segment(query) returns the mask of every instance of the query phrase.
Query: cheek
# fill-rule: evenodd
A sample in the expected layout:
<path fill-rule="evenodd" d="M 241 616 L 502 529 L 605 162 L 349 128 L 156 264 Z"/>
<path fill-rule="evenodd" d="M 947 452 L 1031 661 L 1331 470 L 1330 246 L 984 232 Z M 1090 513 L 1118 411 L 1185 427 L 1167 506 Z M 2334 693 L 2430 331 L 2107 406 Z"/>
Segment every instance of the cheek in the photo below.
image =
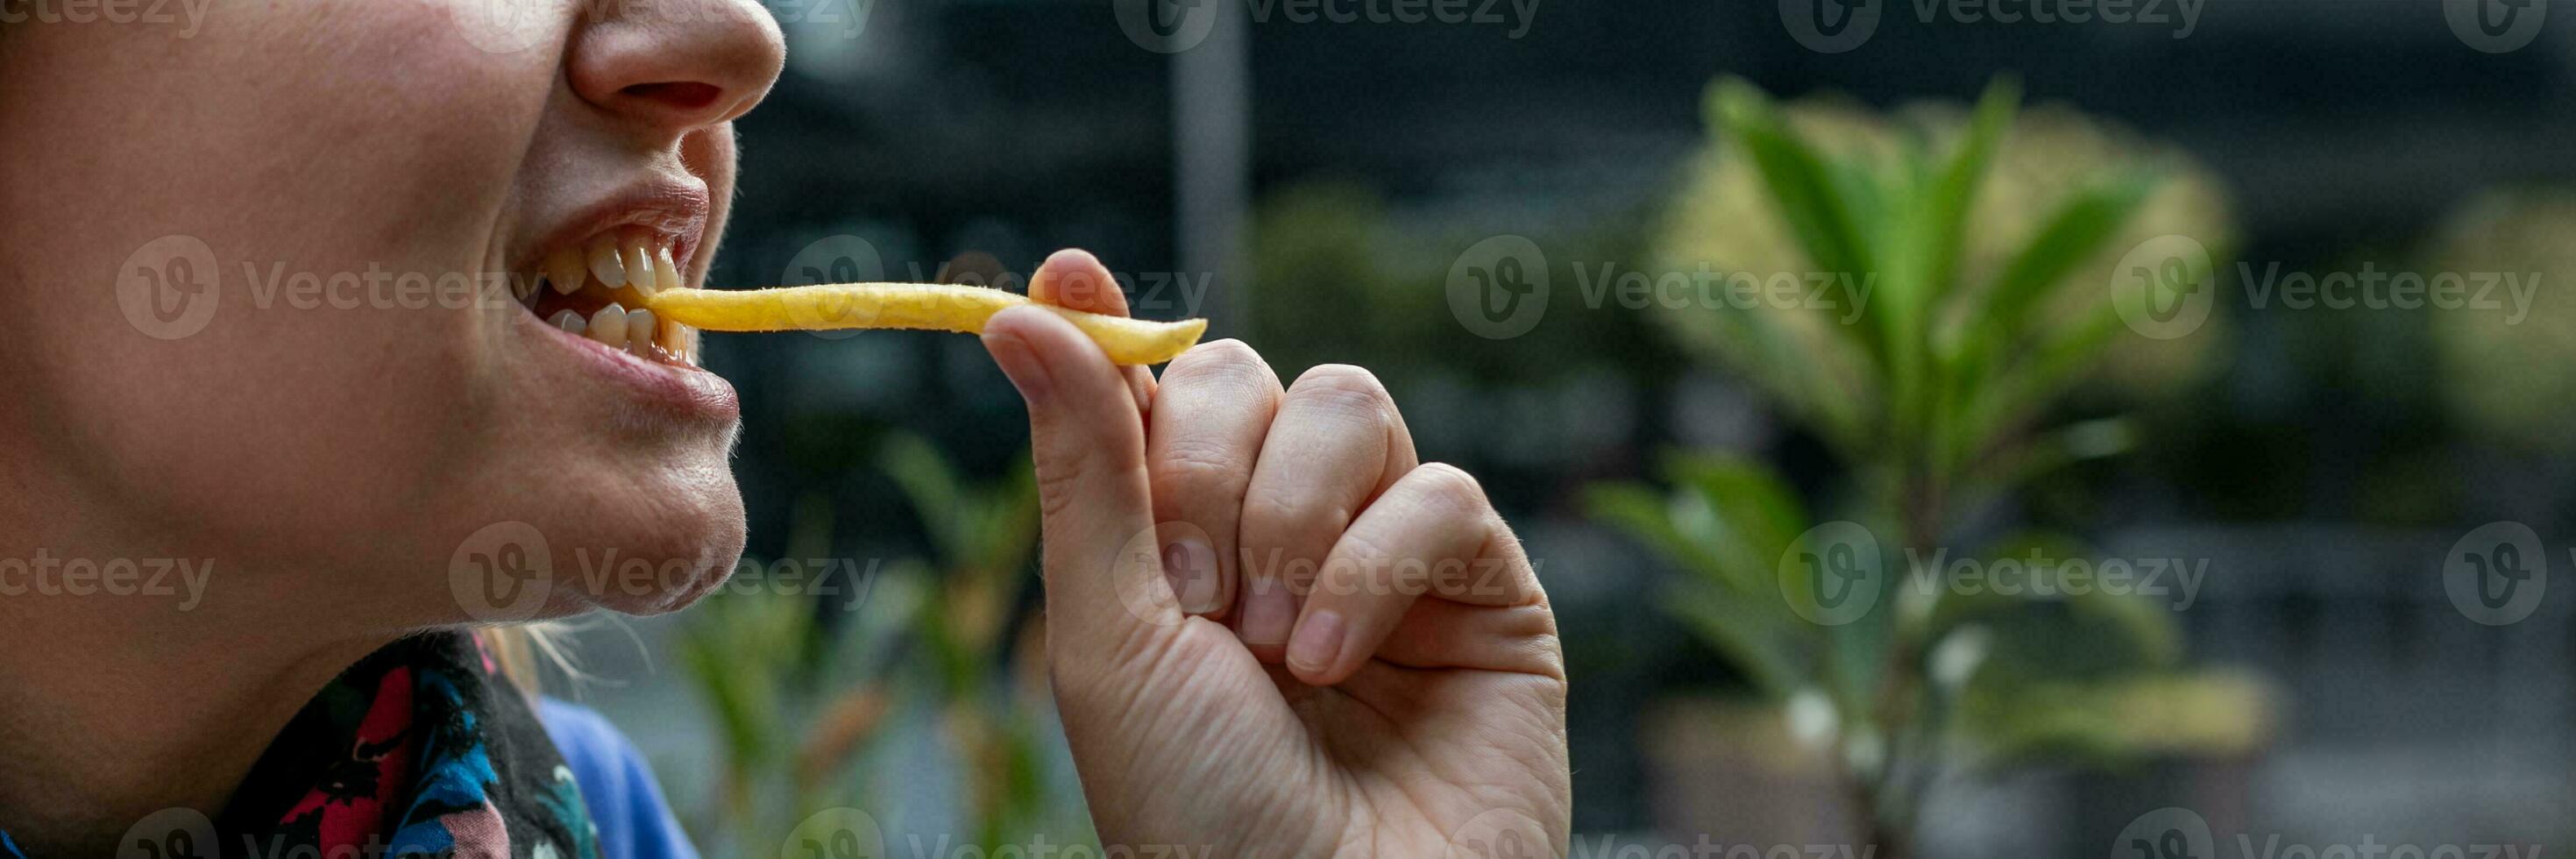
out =
<path fill-rule="evenodd" d="M 419 304 L 367 281 L 489 270 L 514 175 L 555 81 L 551 46 L 498 56 L 461 37 L 443 6 L 417 2 L 281 2 L 217 7 L 189 40 L 141 27 L 50 28 L 7 51 L 0 79 L 42 78 L 55 85 L 14 87 L 0 104 L 0 223 L 49 224 L 41 233 L 11 232 L 12 266 L 36 285 L 3 299 L 16 351 L 45 369 L 18 382 L 92 467 L 111 475 L 138 501 L 250 540 L 315 549 L 395 520 L 473 450 L 489 417 L 493 371 L 479 357 L 504 318 Z M 180 272 L 212 298 L 212 314 L 185 336 L 161 340 L 132 317 L 119 284 Z"/>

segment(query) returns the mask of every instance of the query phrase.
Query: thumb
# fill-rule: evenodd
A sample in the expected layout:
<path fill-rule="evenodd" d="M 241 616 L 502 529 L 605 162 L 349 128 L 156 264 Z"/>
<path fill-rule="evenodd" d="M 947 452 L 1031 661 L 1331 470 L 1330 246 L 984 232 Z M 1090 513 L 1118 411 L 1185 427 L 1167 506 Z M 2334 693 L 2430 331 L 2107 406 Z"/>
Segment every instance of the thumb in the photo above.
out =
<path fill-rule="evenodd" d="M 1143 421 L 1130 382 L 1096 345 L 1062 317 L 1039 307 L 1014 307 L 996 314 L 987 322 L 982 342 L 1026 401 L 1042 517 L 1042 561 L 1051 656 L 1059 667 L 1088 667 L 1087 676 L 1101 677 L 1182 619 L 1159 562 L 1145 454 Z"/>

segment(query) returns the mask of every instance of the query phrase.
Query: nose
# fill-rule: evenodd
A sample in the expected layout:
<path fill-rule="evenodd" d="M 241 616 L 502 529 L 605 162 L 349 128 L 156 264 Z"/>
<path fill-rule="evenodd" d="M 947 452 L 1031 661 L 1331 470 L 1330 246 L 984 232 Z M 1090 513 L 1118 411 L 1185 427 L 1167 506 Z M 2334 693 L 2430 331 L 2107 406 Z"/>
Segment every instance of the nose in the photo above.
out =
<path fill-rule="evenodd" d="M 583 4 L 598 14 L 582 22 L 571 43 L 566 66 L 570 84 L 576 95 L 610 113 L 660 133 L 676 135 L 737 118 L 757 104 L 775 83 L 783 66 L 785 48 L 780 30 L 770 14 L 755 0 L 649 0 L 642 2 Z"/>

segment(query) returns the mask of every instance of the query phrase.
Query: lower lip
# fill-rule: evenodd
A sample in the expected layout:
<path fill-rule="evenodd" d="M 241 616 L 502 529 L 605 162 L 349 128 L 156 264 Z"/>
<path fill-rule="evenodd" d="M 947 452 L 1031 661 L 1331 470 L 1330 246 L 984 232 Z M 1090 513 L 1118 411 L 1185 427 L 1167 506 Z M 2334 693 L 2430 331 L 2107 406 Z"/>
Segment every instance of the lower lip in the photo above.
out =
<path fill-rule="evenodd" d="M 530 334 L 560 347 L 568 359 L 583 366 L 590 374 L 627 390 L 638 400 L 674 414 L 714 421 L 732 421 L 739 418 L 739 403 L 735 390 L 726 380 L 703 369 L 666 364 L 641 358 L 547 323 L 526 312 L 517 313 L 521 326 L 537 329 Z"/>

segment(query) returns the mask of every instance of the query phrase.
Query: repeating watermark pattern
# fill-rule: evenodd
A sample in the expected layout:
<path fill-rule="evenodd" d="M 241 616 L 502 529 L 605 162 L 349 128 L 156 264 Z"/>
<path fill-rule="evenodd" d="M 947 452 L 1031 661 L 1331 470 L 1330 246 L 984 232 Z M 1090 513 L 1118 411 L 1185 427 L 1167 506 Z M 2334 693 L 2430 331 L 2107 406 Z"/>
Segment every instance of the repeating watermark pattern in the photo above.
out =
<path fill-rule="evenodd" d="M 116 859 L 206 859 L 220 854 L 217 832 L 210 818 L 199 810 L 183 807 L 161 809 L 139 820 L 119 839 Z"/>
<path fill-rule="evenodd" d="M 799 823 L 780 844 L 779 859 L 1006 859 L 1186 859 L 1213 855 L 1214 844 L 1116 844 L 1096 846 L 1080 838 L 1063 839 L 1040 832 L 1009 843 L 991 844 L 962 839 L 950 834 L 906 834 L 900 842 L 890 842 L 875 817 L 858 808 L 840 807 L 819 811 Z"/>
<path fill-rule="evenodd" d="M 1777 568 L 1781 590 L 1791 610 L 1807 621 L 1823 626 L 1839 626 L 1861 619 L 1876 605 L 1888 583 L 1880 542 L 1865 526 L 1847 520 L 1819 524 L 1802 533 L 1781 556 Z"/>
<path fill-rule="evenodd" d="M 1115 289 L 1123 294 L 1131 315 L 1189 317 L 1198 316 L 1215 284 L 1215 272 L 1112 271 L 1107 283 L 1081 278 L 1055 284 L 1058 302 L 1080 306 L 1088 304 L 1091 292 Z M 778 281 L 788 286 L 889 281 L 889 265 L 873 243 L 855 235 L 835 234 L 810 242 L 791 257 Z M 878 321 L 884 307 L 871 301 L 823 296 L 821 301 L 788 306 L 792 319 L 809 333 L 827 339 L 843 339 Z M 1015 271 L 989 272 L 958 269 L 948 262 L 933 266 L 910 260 L 903 265 L 901 281 L 915 283 L 938 283 L 986 287 L 1025 296 L 1029 293 L 1029 274 Z"/>
<path fill-rule="evenodd" d="M 1917 22 L 1928 25 L 1933 23 L 2055 26 L 2096 24 L 2100 25 L 2163 27 L 2178 41 L 2194 34 L 2209 0 L 1906 0 Z M 1782 25 L 1800 45 L 1821 54 L 1843 54 L 1866 44 L 1877 31 L 1882 17 L 1882 0 L 1780 0 Z"/>
<path fill-rule="evenodd" d="M 764 4 L 781 25 L 804 25 L 810 29 L 833 32 L 843 39 L 854 40 L 863 35 L 879 0 L 765 0 Z"/>
<path fill-rule="evenodd" d="M 253 310 L 519 310 L 518 293 L 535 288 L 535 274 L 495 271 L 410 271 L 370 261 L 363 270 L 335 271 L 291 270 L 285 261 L 258 262 L 239 260 L 241 294 Z M 171 235 L 151 240 L 127 256 L 118 270 L 115 288 L 120 310 L 135 331 L 156 339 L 178 340 L 203 332 L 216 316 L 226 290 L 224 267 L 208 244 L 190 235 Z"/>
<path fill-rule="evenodd" d="M 1797 42 L 1811 51 L 1824 54 L 1846 53 L 1863 45 L 1875 34 L 1882 11 L 1882 0 L 1780 0 L 1779 7 L 1783 25 Z"/>
<path fill-rule="evenodd" d="M 1991 558 L 1959 554 L 1941 546 L 1926 550 L 1909 547 L 1902 552 L 1906 574 L 1891 575 L 1882 544 L 1871 530 L 1858 522 L 1838 521 L 1819 524 L 1799 536 L 1781 555 L 1776 568 L 1781 593 L 1792 611 L 1811 623 L 1834 627 L 1865 618 L 1889 592 L 1901 586 L 1923 596 L 2003 596 L 2054 600 L 2098 595 L 2159 600 L 2176 613 L 2192 608 L 2213 564 L 2207 557 L 2057 556 L 2037 547 L 2015 556 Z"/>
<path fill-rule="evenodd" d="M 2443 0 L 2444 14 L 2453 33 L 2470 48 L 2489 54 L 2509 53 L 2527 46 L 2537 38 L 2547 17 L 2549 0 Z"/>
<path fill-rule="evenodd" d="M 1861 320 L 1878 283 L 1877 273 L 1817 272 L 1774 272 L 1764 276 L 1742 271 L 1721 271 L 1712 263 L 1700 262 L 1693 271 L 1653 271 L 1619 266 L 1616 262 L 1574 263 L 1576 285 L 1588 310 L 1614 306 L 1630 310 L 1668 309 L 1809 310 L 1832 312 L 1837 323 L 1849 325 Z"/>
<path fill-rule="evenodd" d="M 1214 844 L 1109 844 L 1095 846 L 1079 839 L 1061 839 L 1039 832 L 1019 840 L 996 844 L 974 843 L 946 834 L 931 836 L 908 834 L 903 840 L 903 850 L 892 854 L 896 859 L 1203 859 L 1214 855 Z M 842 859 L 837 855 L 827 855 L 822 859 Z M 800 854 L 800 859 L 813 859 L 810 855 Z"/>
<path fill-rule="evenodd" d="M 1473 334 L 1489 339 L 1510 339 L 1528 333 L 1544 318 L 1549 300 L 1549 271 L 1547 257 L 1537 243 L 1523 236 L 1505 235 L 1484 239 L 1468 249 L 1453 263 L 1448 276 L 1446 295 L 1454 317 Z"/>
<path fill-rule="evenodd" d="M 1577 297 L 1585 310 L 1621 309 L 1633 311 L 1706 309 L 1804 311 L 1828 312 L 1836 323 L 1847 325 L 1861 321 L 1879 282 L 1876 273 L 1727 271 L 1706 260 L 1688 270 L 1639 268 L 1615 260 L 1570 262 Z M 1485 238 L 1460 255 L 1450 268 L 1445 291 L 1453 316 L 1466 330 L 1488 339 L 1511 339 L 1530 333 L 1544 318 L 1550 303 L 1554 278 L 1549 257 L 1535 241 L 1516 234 Z"/>
<path fill-rule="evenodd" d="M 1429 25 L 1483 27 L 1501 30 L 1509 40 L 1524 38 L 1535 22 L 1542 0 L 1114 0 L 1114 11 L 1121 28 L 1135 45 L 1155 53 L 1178 54 L 1198 47 L 1214 31 L 1226 2 L 1243 2 L 1253 24 L 1418 26 Z"/>
<path fill-rule="evenodd" d="M 1237 551 L 1241 587 L 1252 593 L 1267 593 L 1267 588 L 1283 588 L 1302 600 L 1317 595 L 1387 597 L 1434 597 L 1481 604 L 1509 597 L 1523 590 L 1513 559 L 1496 557 L 1467 558 L 1396 555 L 1365 557 L 1339 553 L 1321 560 L 1288 557 L 1284 549 L 1260 551 L 1244 548 Z M 1122 604 L 1133 618 L 1152 625 L 1173 626 L 1184 621 L 1184 604 L 1210 606 L 1221 586 L 1211 578 L 1169 584 L 1169 574 L 1187 568 L 1215 572 L 1213 557 L 1202 564 L 1185 563 L 1178 554 L 1214 545 L 1204 528 L 1185 521 L 1172 521 L 1132 535 L 1107 561 Z M 1544 567 L 1544 558 L 1528 558 L 1531 576 Z M 1154 570 L 1165 571 L 1165 577 L 1144 574 Z"/>
<path fill-rule="evenodd" d="M 2539 859 L 2546 845 L 2497 842 L 2423 842 L 2384 839 L 2372 833 L 2326 841 L 2294 840 L 2277 833 L 2240 832 L 2223 841 L 2215 837 L 2206 819 L 2189 808 L 2169 807 L 2149 811 L 2129 823 L 2116 838 L 2110 850 L 2110 859 L 2230 859 L 2226 847 L 2233 847 L 2233 859 Z"/>
<path fill-rule="evenodd" d="M 485 52 L 495 54 L 513 54 L 526 51 L 551 38 L 561 38 L 557 28 L 570 26 L 571 16 L 561 10 L 571 5 L 571 0 L 457 0 L 448 6 L 452 24 L 467 41 Z"/>
<path fill-rule="evenodd" d="M 886 279 L 883 258 L 873 244 L 855 235 L 835 234 L 809 243 L 792 256 L 780 276 L 780 285 L 791 286 L 882 281 Z M 856 327 L 875 322 L 878 309 L 873 305 L 844 305 L 818 306 L 792 305 L 790 311 L 796 322 L 814 336 L 825 339 L 842 339 L 856 335 L 857 331 L 833 329 L 829 326 L 845 322 Z"/>
<path fill-rule="evenodd" d="M 487 525 L 460 543 L 451 558 L 450 590 L 469 617 L 481 622 L 517 622 L 539 619 L 555 586 L 573 587 L 592 597 L 654 597 L 705 590 L 718 593 L 847 598 L 838 604 L 847 612 L 864 608 L 884 565 L 883 558 L 791 557 L 767 560 L 737 558 L 721 582 L 709 587 L 710 560 L 693 557 L 650 558 L 614 548 L 573 547 L 569 552 L 571 568 L 558 578 L 553 545 L 536 526 L 516 520 Z"/>
<path fill-rule="evenodd" d="M 169 28 L 175 37 L 182 39 L 192 38 L 199 33 L 213 0 L 0 0 L 0 25 L 42 24 L 55 25 L 133 25 Z"/>
<path fill-rule="evenodd" d="M 128 256 L 119 268 L 116 291 L 121 311 L 136 330 L 155 339 L 176 340 L 202 331 L 213 318 L 219 299 L 219 268 L 213 251 L 204 241 L 189 235 L 168 235 L 146 243 Z"/>
<path fill-rule="evenodd" d="M 553 555 L 541 530 L 526 522 L 504 521 L 484 526 L 459 544 L 451 557 L 449 575 L 452 594 L 470 618 L 485 623 L 525 622 L 538 619 L 547 604 L 553 581 Z"/>
<path fill-rule="evenodd" d="M 2153 339 L 2176 339 L 2197 331 L 2208 319 L 2215 301 L 2215 288 L 2210 282 L 2215 272 L 2210 252 L 2201 242 L 2187 235 L 2169 234 L 2146 240 L 2124 255 L 2111 275 L 2111 295 L 2115 312 L 2131 330 Z"/>
<path fill-rule="evenodd" d="M 1540 859 L 1557 855 L 1548 827 L 1529 815 L 1516 809 L 1496 808 L 1475 815 L 1449 833 L 1448 848 L 1444 855 L 1450 859 Z"/>
<path fill-rule="evenodd" d="M 2166 807 L 2144 813 L 2127 825 L 2114 839 L 2109 855 L 2114 859 L 2214 859 L 2215 839 L 2206 820 L 2194 810 L 2178 807 Z"/>
<path fill-rule="evenodd" d="M 2536 532 L 2524 523 L 2498 520 L 2479 527 L 2455 541 L 2445 557 L 2443 572 L 2444 589 L 2453 605 L 2470 620 L 2490 626 L 2510 625 L 2528 617 L 2543 603 L 2548 575 L 2546 550 Z M 2576 558 L 2576 548 L 2571 549 L 2571 558 Z"/>
<path fill-rule="evenodd" d="M 2053 599 L 2094 595 L 2159 599 L 2175 612 L 2188 611 L 2195 603 L 2213 562 L 2208 558 L 2160 557 L 2055 557 L 2037 548 L 2017 557 L 1994 558 L 1951 557 L 1947 548 L 1925 553 L 1907 549 L 1912 585 L 1920 592 Z"/>
<path fill-rule="evenodd" d="M 734 5 L 670 0 L 454 0 L 449 6 L 450 21 L 459 33 L 475 47 L 490 54 L 515 54 L 562 41 L 576 21 L 640 21 L 687 27 L 739 24 L 740 8 Z M 765 12 L 782 25 L 805 25 L 810 31 L 831 33 L 854 40 L 864 33 L 877 0 L 764 0 Z"/>
<path fill-rule="evenodd" d="M 882 830 L 873 816 L 857 808 L 837 807 L 815 812 L 797 825 L 780 844 L 779 859 L 886 859 L 889 855 Z"/>
<path fill-rule="evenodd" d="M 1569 859 L 1872 859 L 1878 855 L 1876 845 L 1841 843 L 1772 843 L 1762 844 L 1724 841 L 1702 832 L 1692 842 L 1652 844 L 1639 841 L 1623 841 L 1617 835 L 1573 836 Z M 1532 852 L 1531 858 L 1549 855 Z"/>
<path fill-rule="evenodd" d="M 2386 268 L 2367 260 L 2357 270 L 2325 271 L 2286 270 L 2281 262 L 2238 261 L 2235 271 L 2240 297 L 2248 310 L 2327 311 L 2371 310 L 2477 312 L 2496 314 L 2500 325 L 2517 326 L 2527 318 L 2545 281 L 2545 272 L 2443 270 L 2431 271 Z M 2205 324 L 2222 290 L 2207 247 L 2187 235 L 2163 235 L 2142 242 L 2122 257 L 2110 277 L 2113 307 L 2125 324 L 2135 332 L 2154 339 L 2174 339 L 2195 333 Z"/>
<path fill-rule="evenodd" d="M 175 600 L 176 611 L 193 611 L 204 599 L 216 566 L 214 558 L 134 557 L 95 558 L 56 555 L 49 549 L 39 548 L 28 558 L 0 558 L 0 598 L 29 598 L 140 597 Z"/>

